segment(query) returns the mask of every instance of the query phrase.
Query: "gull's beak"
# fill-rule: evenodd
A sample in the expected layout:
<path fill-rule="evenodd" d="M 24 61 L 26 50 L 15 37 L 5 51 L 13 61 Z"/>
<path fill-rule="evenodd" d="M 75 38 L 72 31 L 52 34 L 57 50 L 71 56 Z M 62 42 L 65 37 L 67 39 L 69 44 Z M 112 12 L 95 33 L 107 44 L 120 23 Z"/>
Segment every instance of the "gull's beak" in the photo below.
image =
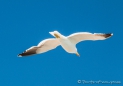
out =
<path fill-rule="evenodd" d="M 53 32 L 49 32 L 51 35 L 57 38 L 59 38 L 61 37 L 57 34 Z"/>
<path fill-rule="evenodd" d="M 59 38 L 61 37 L 57 34 L 55 34 L 53 35 L 57 38 Z"/>

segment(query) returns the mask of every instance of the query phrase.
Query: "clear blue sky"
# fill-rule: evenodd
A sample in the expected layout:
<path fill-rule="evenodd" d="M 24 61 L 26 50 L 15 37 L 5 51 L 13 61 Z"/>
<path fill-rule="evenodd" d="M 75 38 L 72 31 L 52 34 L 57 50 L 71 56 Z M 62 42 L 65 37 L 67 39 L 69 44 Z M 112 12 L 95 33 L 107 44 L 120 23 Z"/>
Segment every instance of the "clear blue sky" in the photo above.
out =
<path fill-rule="evenodd" d="M 123 0 L 0 0 L 0 86 L 83 86 L 83 84 L 78 84 L 77 81 L 78 79 L 83 80 L 88 80 L 117 81 L 121 81 L 123 84 L 123 24 Z M 31 46 L 36 45 L 42 40 L 48 38 L 53 37 L 47 32 L 57 30 L 66 36 L 72 33 L 76 32 L 109 33 L 114 33 L 113 37 L 109 39 L 102 41 L 95 41 L 97 42 L 90 41 L 86 41 L 82 42 L 77 45 L 79 52 L 81 56 L 80 58 L 75 55 L 66 53 L 60 46 L 55 49 L 46 53 L 27 57 L 22 58 L 18 58 L 17 55 L 25 50 Z M 115 86 L 122 86 L 121 85 L 112 85 Z M 111 86 L 107 84 L 106 86 Z M 87 86 L 91 86 L 90 84 Z"/>

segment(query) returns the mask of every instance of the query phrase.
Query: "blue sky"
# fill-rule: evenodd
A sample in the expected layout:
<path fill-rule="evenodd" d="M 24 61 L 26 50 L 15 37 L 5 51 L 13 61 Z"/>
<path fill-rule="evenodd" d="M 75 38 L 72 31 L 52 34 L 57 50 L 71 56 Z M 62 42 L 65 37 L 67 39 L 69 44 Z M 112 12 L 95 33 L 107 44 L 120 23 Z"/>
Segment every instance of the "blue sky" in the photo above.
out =
<path fill-rule="evenodd" d="M 0 0 L 0 41 L 1 39 L 0 46 L 0 86 L 81 86 L 84 84 L 78 84 L 76 80 L 87 80 L 87 81 L 91 80 L 96 81 L 100 80 L 105 81 L 119 81 L 123 82 L 123 38 L 122 40 L 123 34 L 123 0 Z M 25 50 L 31 46 L 36 45 L 42 40 L 48 38 L 52 38 L 48 31 L 52 31 L 57 30 L 66 36 L 71 34 L 75 32 L 81 32 L 104 33 L 113 33 L 114 35 L 109 39 L 102 41 L 95 41 L 97 42 L 90 41 L 86 41 L 82 42 L 77 45 L 78 50 L 81 56 L 80 58 L 73 54 L 69 54 L 64 51 L 60 46 L 55 49 L 46 53 L 41 54 L 22 58 L 18 58 L 17 55 Z M 116 84 L 112 86 L 120 86 L 123 84 Z M 105 86 L 110 86 L 110 84 L 105 84 Z M 89 83 L 88 86 L 92 86 Z M 99 85 L 94 85 L 97 86 Z"/>

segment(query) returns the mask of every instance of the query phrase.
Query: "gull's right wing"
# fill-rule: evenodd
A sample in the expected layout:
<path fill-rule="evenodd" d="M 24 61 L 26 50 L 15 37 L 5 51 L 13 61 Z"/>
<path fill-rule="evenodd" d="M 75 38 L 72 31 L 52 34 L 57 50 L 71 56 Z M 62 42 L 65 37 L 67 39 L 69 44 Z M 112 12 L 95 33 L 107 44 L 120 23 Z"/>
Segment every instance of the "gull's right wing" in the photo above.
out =
<path fill-rule="evenodd" d="M 86 40 L 103 40 L 108 38 L 112 36 L 114 34 L 110 34 L 109 32 L 109 34 L 95 33 L 94 34 L 87 32 L 77 32 L 79 33 L 75 33 L 68 36 L 68 39 L 75 44 L 77 44 L 79 42 Z"/>

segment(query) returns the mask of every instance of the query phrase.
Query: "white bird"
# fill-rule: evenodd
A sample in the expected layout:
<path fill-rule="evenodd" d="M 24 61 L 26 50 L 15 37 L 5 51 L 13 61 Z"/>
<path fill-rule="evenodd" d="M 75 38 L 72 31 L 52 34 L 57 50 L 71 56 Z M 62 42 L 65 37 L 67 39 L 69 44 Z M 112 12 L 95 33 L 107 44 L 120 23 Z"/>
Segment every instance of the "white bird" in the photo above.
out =
<path fill-rule="evenodd" d="M 33 46 L 22 53 L 17 55 L 19 56 L 19 57 L 32 55 L 34 54 L 38 54 L 43 53 L 56 48 L 57 46 L 61 45 L 64 50 L 69 53 L 73 53 L 77 55 L 77 56 L 81 56 L 80 55 L 77 50 L 76 45 L 78 43 L 85 40 L 94 40 L 92 41 L 99 40 L 104 40 L 112 36 L 114 34 L 108 33 L 109 34 L 95 33 L 94 34 L 87 32 L 80 32 L 72 34 L 68 36 L 67 37 L 61 34 L 57 31 L 52 31 L 54 32 L 49 32 L 51 35 L 55 37 L 56 38 L 52 38 L 46 39 L 40 42 L 37 46 Z"/>

